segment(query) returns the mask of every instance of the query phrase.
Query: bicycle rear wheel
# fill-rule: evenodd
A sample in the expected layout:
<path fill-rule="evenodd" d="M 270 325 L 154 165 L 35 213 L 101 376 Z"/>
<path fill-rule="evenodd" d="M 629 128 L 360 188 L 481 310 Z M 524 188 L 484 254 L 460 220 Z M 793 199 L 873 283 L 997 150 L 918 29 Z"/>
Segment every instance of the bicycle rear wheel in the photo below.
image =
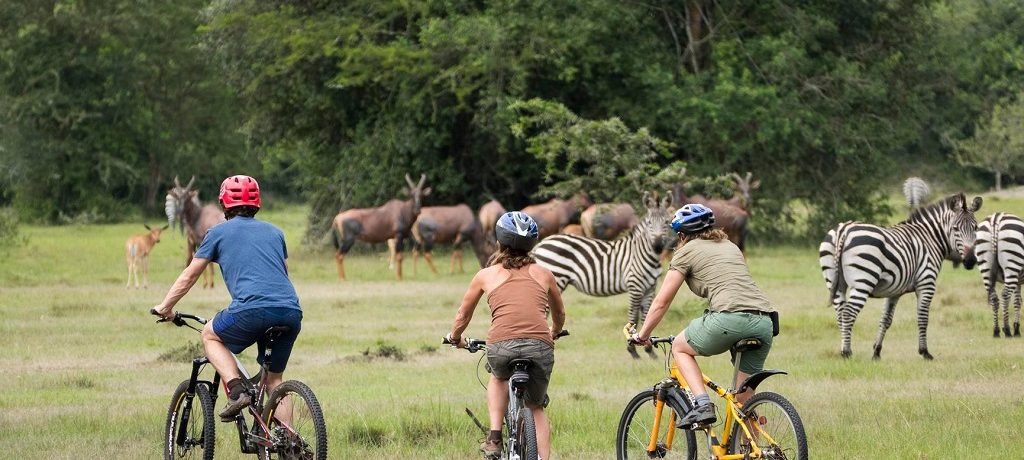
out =
<path fill-rule="evenodd" d="M 655 458 L 696 460 L 696 439 L 693 431 L 676 429 L 669 416 L 674 412 L 668 404 L 664 405 L 662 409 L 661 421 L 657 434 L 655 451 L 648 450 L 654 429 L 654 423 L 657 409 L 654 390 L 645 390 L 634 397 L 627 405 L 621 417 L 616 436 L 617 460 L 633 460 Z"/>
<path fill-rule="evenodd" d="M 168 411 L 164 433 L 164 460 L 191 459 L 213 460 L 214 456 L 215 440 L 215 426 L 213 401 L 206 384 L 197 383 L 195 396 L 190 399 L 186 396 L 190 381 L 186 380 L 179 384 L 173 395 Z M 178 442 L 178 436 L 184 428 L 184 438 Z"/>
<path fill-rule="evenodd" d="M 776 393 L 765 392 L 756 394 L 748 400 L 742 409 L 748 414 L 747 423 L 754 440 L 763 452 L 766 459 L 773 460 L 806 460 L 808 456 L 806 435 L 800 418 L 794 406 L 787 399 Z M 749 441 L 743 434 L 739 424 L 734 424 L 730 438 L 730 452 L 735 453 L 749 452 Z M 762 432 L 772 439 L 774 444 L 760 434 Z"/>
<path fill-rule="evenodd" d="M 327 433 L 323 414 L 319 402 L 310 388 L 302 382 L 294 381 L 286 381 L 278 386 L 269 398 L 263 412 L 262 417 L 270 430 L 269 437 L 274 443 L 272 449 L 260 448 L 259 458 L 266 460 L 273 458 L 284 460 L 300 459 L 307 460 L 323 460 L 327 458 Z"/>
<path fill-rule="evenodd" d="M 539 458 L 535 422 L 532 411 L 528 408 L 524 407 L 510 410 L 510 415 L 506 420 L 508 433 L 506 433 L 508 441 L 507 446 L 508 452 L 506 458 L 513 460 L 536 460 Z"/>

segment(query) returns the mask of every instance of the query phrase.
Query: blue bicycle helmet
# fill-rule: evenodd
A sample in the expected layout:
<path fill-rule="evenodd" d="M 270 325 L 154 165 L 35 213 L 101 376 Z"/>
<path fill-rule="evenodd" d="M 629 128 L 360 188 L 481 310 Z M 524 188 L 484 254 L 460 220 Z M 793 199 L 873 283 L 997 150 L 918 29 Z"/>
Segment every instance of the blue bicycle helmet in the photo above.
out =
<path fill-rule="evenodd" d="M 498 220 L 495 226 L 496 239 L 502 246 L 514 249 L 529 251 L 537 243 L 539 236 L 539 229 L 537 224 L 533 218 L 522 212 L 514 211 L 503 214 Z"/>
<path fill-rule="evenodd" d="M 689 235 L 698 233 L 713 226 L 715 222 L 715 218 L 712 210 L 700 204 L 687 204 L 677 210 L 671 222 L 671 227 L 675 232 Z"/>

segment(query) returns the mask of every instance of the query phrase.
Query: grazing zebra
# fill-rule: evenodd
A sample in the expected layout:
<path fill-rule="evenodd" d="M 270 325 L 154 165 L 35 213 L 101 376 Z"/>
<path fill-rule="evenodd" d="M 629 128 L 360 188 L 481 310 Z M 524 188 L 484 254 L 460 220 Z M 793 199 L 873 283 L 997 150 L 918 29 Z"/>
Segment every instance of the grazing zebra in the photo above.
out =
<path fill-rule="evenodd" d="M 653 299 L 656 284 L 662 268 L 659 256 L 669 234 L 669 224 L 672 201 L 671 192 L 659 204 L 658 200 L 645 193 L 643 201 L 647 211 L 640 223 L 626 236 L 613 241 L 605 241 L 578 235 L 555 235 L 544 239 L 533 249 L 533 255 L 539 264 L 551 270 L 561 291 L 571 284 L 583 293 L 593 296 L 609 296 L 628 292 L 630 303 L 629 322 L 636 324 L 645 316 Z M 634 346 L 629 344 L 628 349 L 633 358 L 639 358 Z M 653 349 L 648 349 L 653 356 Z"/>
<path fill-rule="evenodd" d="M 891 324 L 896 303 L 903 294 L 914 291 L 918 298 L 917 316 L 919 345 L 918 352 L 926 359 L 933 359 L 927 348 L 926 335 L 930 303 L 935 291 L 936 279 L 944 259 L 952 260 L 955 266 L 962 262 L 967 269 L 972 268 L 975 262 L 972 246 L 977 228 L 974 212 L 981 207 L 982 198 L 976 197 L 969 205 L 962 192 L 928 206 L 914 210 L 907 220 L 889 228 L 856 222 L 846 222 L 829 231 L 819 248 L 820 263 L 841 333 L 841 353 L 844 358 L 851 355 L 851 334 L 854 322 L 869 297 L 887 298 L 872 358 L 879 359 L 885 332 Z"/>
<path fill-rule="evenodd" d="M 1003 332 L 1006 337 L 1011 337 L 1009 323 L 1010 301 L 1014 298 L 1015 316 L 1012 336 L 1020 337 L 1020 323 L 1021 295 L 1020 288 L 1022 269 L 1024 265 L 1024 221 L 1017 216 L 1005 213 L 996 213 L 983 220 L 978 226 L 975 250 L 979 268 L 993 313 L 993 337 L 999 337 L 1000 333 L 998 317 L 1000 304 L 995 288 L 997 282 L 1004 282 L 1003 299 L 1004 306 L 1003 315 Z"/>

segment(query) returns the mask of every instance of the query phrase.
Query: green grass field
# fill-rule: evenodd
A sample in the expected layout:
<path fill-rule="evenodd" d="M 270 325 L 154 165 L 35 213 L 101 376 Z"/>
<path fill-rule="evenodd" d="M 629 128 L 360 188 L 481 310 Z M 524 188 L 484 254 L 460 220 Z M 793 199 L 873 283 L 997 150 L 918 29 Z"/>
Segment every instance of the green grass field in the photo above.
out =
<path fill-rule="evenodd" d="M 856 324 L 852 359 L 840 359 L 838 333 L 817 264 L 817 245 L 798 247 L 755 247 L 748 253 L 753 275 L 782 315 L 782 329 L 769 358 L 768 367 L 787 369 L 791 375 L 771 378 L 760 388 L 785 394 L 802 414 L 813 458 L 879 459 L 1020 458 L 1020 421 L 1024 416 L 1024 339 L 991 338 L 991 316 L 977 271 L 954 270 L 947 262 L 931 310 L 928 346 L 937 359 L 927 362 L 917 355 L 914 295 L 902 299 L 879 362 L 870 359 L 883 301 L 871 300 Z M 164 420 L 172 391 L 188 374 L 187 345 L 199 339 L 191 330 L 155 324 L 146 311 L 160 300 L 184 264 L 184 238 L 167 232 L 152 254 L 149 289 L 126 290 L 122 243 L 128 235 L 145 230 L 138 224 L 22 228 L 29 242 L 8 252 L 0 268 L 0 366 L 11 378 L 0 395 L 0 442 L 4 458 L 158 458 Z M 485 417 L 484 393 L 477 381 L 477 355 L 439 346 L 471 274 L 431 275 L 422 263 L 416 276 L 406 263 L 407 281 L 394 282 L 383 253 L 369 252 L 347 258 L 348 282 L 337 282 L 332 252 L 302 249 L 303 208 L 272 209 L 260 216 L 286 230 L 291 251 L 290 267 L 305 313 L 303 329 L 285 377 L 306 381 L 319 396 L 327 418 L 332 458 L 474 459 L 481 435 L 463 411 L 466 407 Z M 613 459 L 615 430 L 622 407 L 634 394 L 663 377 L 663 361 L 629 359 L 620 333 L 627 311 L 627 297 L 591 298 L 570 289 L 565 296 L 571 337 L 559 342 L 551 387 L 554 458 Z M 209 317 L 227 303 L 228 296 L 218 276 L 216 289 L 194 288 L 177 308 Z M 657 334 L 675 334 L 704 307 L 687 291 L 678 296 Z M 238 441 L 232 425 L 218 424 L 217 458 L 239 458 Z M 988 199 L 978 219 L 1000 209 L 1024 214 L 1024 199 Z M 727 357 L 703 358 L 704 371 L 722 383 L 732 374 Z M 480 304 L 468 334 L 483 338 L 488 326 L 486 305 Z M 447 253 L 436 254 L 439 267 L 447 268 Z M 245 362 L 253 362 L 255 351 L 247 350 Z"/>

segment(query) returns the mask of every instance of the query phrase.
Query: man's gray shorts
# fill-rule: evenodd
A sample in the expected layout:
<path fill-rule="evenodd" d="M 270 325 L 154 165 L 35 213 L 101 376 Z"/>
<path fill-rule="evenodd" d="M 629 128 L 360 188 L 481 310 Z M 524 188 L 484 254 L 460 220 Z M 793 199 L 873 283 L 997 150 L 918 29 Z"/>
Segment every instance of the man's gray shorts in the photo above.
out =
<path fill-rule="evenodd" d="M 508 380 L 513 372 L 510 366 L 511 361 L 518 359 L 529 359 L 531 363 L 529 370 L 530 381 L 527 387 L 526 402 L 546 408 L 548 401 L 546 393 L 554 363 L 553 346 L 543 341 L 535 339 L 511 339 L 494 343 L 487 343 L 487 370 L 499 380 Z"/>

